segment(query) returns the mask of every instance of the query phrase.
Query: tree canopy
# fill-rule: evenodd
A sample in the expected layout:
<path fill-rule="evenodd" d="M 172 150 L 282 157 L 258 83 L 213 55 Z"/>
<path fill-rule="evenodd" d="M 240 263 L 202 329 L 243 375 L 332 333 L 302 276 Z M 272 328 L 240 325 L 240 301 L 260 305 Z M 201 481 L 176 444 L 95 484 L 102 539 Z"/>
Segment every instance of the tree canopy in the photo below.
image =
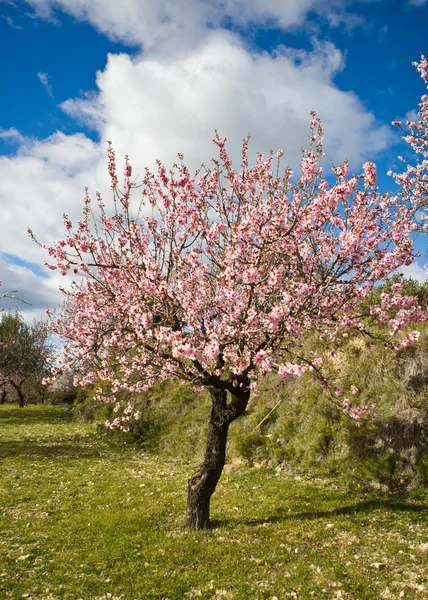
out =
<path fill-rule="evenodd" d="M 44 322 L 36 321 L 31 324 L 26 323 L 21 314 L 17 312 L 3 312 L 0 316 L 0 388 L 6 392 L 15 390 L 21 407 L 25 406 L 25 396 L 23 392 L 23 386 L 30 378 L 40 381 L 48 372 L 51 349 L 48 342 L 49 332 Z"/>

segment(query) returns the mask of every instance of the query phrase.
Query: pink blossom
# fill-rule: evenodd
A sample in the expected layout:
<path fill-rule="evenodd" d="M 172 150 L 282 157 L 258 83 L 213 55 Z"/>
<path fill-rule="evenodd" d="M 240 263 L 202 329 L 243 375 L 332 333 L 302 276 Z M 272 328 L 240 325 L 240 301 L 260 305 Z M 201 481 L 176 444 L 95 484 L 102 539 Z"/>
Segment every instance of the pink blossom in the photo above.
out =
<path fill-rule="evenodd" d="M 363 166 L 363 178 L 366 186 L 368 186 L 372 187 L 375 185 L 376 181 L 376 166 L 374 163 L 370 162 L 366 162 Z"/>
<path fill-rule="evenodd" d="M 99 195 L 94 203 L 86 190 L 81 219 L 73 230 L 65 215 L 66 235 L 55 244 L 45 246 L 53 268 L 64 276 L 71 270 L 82 277 L 65 290 L 66 301 L 62 314 L 52 321 L 51 328 L 65 340 L 64 361 L 79 370 L 79 384 L 103 382 L 99 395 L 114 404 L 115 417 L 108 426 L 127 428 L 138 413 L 133 406 L 112 398 L 147 390 L 157 382 L 173 378 L 210 390 L 220 389 L 238 397 L 257 393 L 259 378 L 275 371 L 281 380 L 311 372 L 323 388 L 329 387 L 328 366 L 302 342 L 307 332 L 316 331 L 320 337 L 332 343 L 354 331 L 372 335 L 371 323 L 383 325 L 377 335 L 381 343 L 398 349 L 416 341 L 417 335 L 401 333 L 409 323 L 426 319 L 417 299 L 406 297 L 398 283 L 372 307 L 370 325 L 361 317 L 361 304 L 372 294 L 375 284 L 413 261 L 414 209 L 423 203 L 425 163 L 411 169 L 398 181 L 403 191 L 394 196 L 377 192 L 375 164 L 366 161 L 361 175 L 350 175 L 347 161 L 335 169 L 337 179 L 333 184 L 322 175 L 323 127 L 314 113 L 310 125 L 310 146 L 303 154 L 300 179 L 295 178 L 288 167 L 280 174 L 277 160 L 283 153 L 257 154 L 252 168 L 248 159 L 248 138 L 243 142 L 241 167 L 234 169 L 223 138 L 215 134 L 219 159 L 194 179 L 183 162 L 169 170 L 159 161 L 154 173 L 146 171 L 137 194 L 130 179 L 132 171 L 128 157 L 125 161 L 123 183 L 119 185 L 113 147 L 108 148 L 108 169 L 115 200 L 110 210 Z M 416 128 L 410 142 L 426 161 L 423 131 Z M 364 418 L 365 412 L 345 399 L 345 408 L 352 417 Z M 355 396 L 359 391 L 353 385 L 349 393 Z"/>

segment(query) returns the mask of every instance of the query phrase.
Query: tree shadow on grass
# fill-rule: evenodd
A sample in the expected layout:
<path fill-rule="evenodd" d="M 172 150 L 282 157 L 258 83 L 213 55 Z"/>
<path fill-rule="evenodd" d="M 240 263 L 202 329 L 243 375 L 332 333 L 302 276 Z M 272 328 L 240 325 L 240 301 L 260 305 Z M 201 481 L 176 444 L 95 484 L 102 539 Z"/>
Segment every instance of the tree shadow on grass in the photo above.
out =
<path fill-rule="evenodd" d="M 337 516 L 350 516 L 357 515 L 361 513 L 368 513 L 382 509 L 389 512 L 404 513 L 409 513 L 420 516 L 420 519 L 426 522 L 428 515 L 428 505 L 423 505 L 402 501 L 398 501 L 391 499 L 375 499 L 362 502 L 357 502 L 329 510 L 310 510 L 289 512 L 289 509 L 279 508 L 275 509 L 270 515 L 262 519 L 253 518 L 247 519 L 234 519 L 228 518 L 212 520 L 211 525 L 212 528 L 222 527 L 231 528 L 244 525 L 250 527 L 292 521 L 300 521 L 324 519 L 330 519 Z"/>
<path fill-rule="evenodd" d="M 71 410 L 67 407 L 55 407 L 49 406 L 47 407 L 37 406 L 37 408 L 33 406 L 27 406 L 23 408 L 8 408 L 0 411 L 0 423 L 6 425 L 22 425 L 24 426 L 29 424 L 33 425 L 40 424 L 57 424 L 71 422 L 73 417 Z"/>
<path fill-rule="evenodd" d="M 48 439 L 37 440 L 31 439 L 0 442 L 0 460 L 10 458 L 27 458 L 30 460 L 37 460 L 46 458 L 67 460 L 72 459 L 76 460 L 92 458 L 101 456 L 100 449 L 91 436 L 85 436 L 78 435 L 74 436 L 69 436 L 54 440 L 50 443 Z"/>

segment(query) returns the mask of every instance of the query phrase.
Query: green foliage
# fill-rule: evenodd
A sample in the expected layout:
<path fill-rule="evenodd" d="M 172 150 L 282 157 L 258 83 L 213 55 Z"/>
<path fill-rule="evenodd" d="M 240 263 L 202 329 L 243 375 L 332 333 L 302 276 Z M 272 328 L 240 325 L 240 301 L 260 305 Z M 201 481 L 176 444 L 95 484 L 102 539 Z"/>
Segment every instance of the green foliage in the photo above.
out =
<path fill-rule="evenodd" d="M 205 444 L 206 425 L 210 407 L 209 397 L 206 392 L 196 392 L 188 385 L 181 385 L 173 381 L 165 381 L 133 399 L 141 414 L 140 420 L 132 424 L 130 433 L 133 439 L 146 450 L 168 456 L 180 456 L 187 459 L 196 456 L 202 456 Z"/>
<path fill-rule="evenodd" d="M 48 361 L 52 352 L 48 342 L 48 332 L 42 321 L 36 321 L 31 324 L 26 323 L 21 314 L 17 312 L 2 312 L 0 316 L 0 387 L 13 391 L 18 395 L 20 406 L 23 406 L 32 394 L 34 401 L 34 392 L 38 391 L 39 395 L 43 387 L 41 382 L 48 369 Z"/>
<path fill-rule="evenodd" d="M 245 459 L 251 466 L 259 458 L 266 458 L 267 454 L 266 449 L 266 442 L 264 437 L 260 433 L 248 432 L 245 431 L 239 435 L 235 436 L 234 441 L 235 449 L 238 455 Z M 260 449 L 262 451 L 259 455 Z"/>
<path fill-rule="evenodd" d="M 90 423 L 95 422 L 101 423 L 107 419 L 108 409 L 104 403 L 94 399 L 94 393 L 93 386 L 89 385 L 88 386 L 75 388 L 73 390 L 75 397 L 73 407 L 73 413 L 74 417 L 77 421 L 88 422 Z"/>
<path fill-rule="evenodd" d="M 427 423 L 422 423 L 415 420 L 408 420 L 395 416 L 390 418 L 379 419 L 373 423 L 365 425 L 356 431 L 350 429 L 348 438 L 349 450 L 349 457 L 352 461 L 353 473 L 355 478 L 362 482 L 373 481 L 391 490 L 400 491 L 421 487 L 425 487 L 428 480 L 428 464 L 426 460 L 428 456 L 428 430 Z"/>
<path fill-rule="evenodd" d="M 72 389 L 60 390 L 49 393 L 48 398 L 50 404 L 55 405 L 61 405 L 63 404 L 72 406 L 76 400 L 77 396 L 77 389 L 73 388 Z"/>
<path fill-rule="evenodd" d="M 111 434 L 127 443 L 135 444 L 150 452 L 154 452 L 167 456 L 180 456 L 187 459 L 196 455 L 201 456 L 204 448 L 207 418 L 210 408 L 209 396 L 206 392 L 196 392 L 188 385 L 181 385 L 174 381 L 164 381 L 146 392 L 133 396 L 133 401 L 142 416 L 139 420 L 130 422 L 130 431 L 124 434 L 115 429 Z M 77 390 L 77 396 L 73 408 L 73 412 L 76 418 L 87 422 L 96 421 L 100 426 L 108 419 L 114 418 L 112 405 L 102 403 L 93 399 L 93 390 L 90 386 Z"/>

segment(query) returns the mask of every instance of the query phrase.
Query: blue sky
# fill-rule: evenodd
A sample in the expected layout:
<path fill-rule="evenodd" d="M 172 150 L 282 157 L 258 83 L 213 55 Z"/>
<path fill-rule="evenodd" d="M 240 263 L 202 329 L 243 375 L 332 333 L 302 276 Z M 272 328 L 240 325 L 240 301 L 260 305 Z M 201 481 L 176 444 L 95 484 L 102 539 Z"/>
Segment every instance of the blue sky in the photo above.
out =
<path fill-rule="evenodd" d="M 210 141 L 214 127 L 229 138 L 232 154 L 238 152 L 241 138 L 251 132 L 253 151 L 282 147 L 290 164 L 297 164 L 301 147 L 306 144 L 309 113 L 314 108 L 325 122 L 328 162 L 348 159 L 356 172 L 367 159 L 377 161 L 382 189 L 392 188 L 392 182 L 384 175 L 389 167 L 400 169 L 397 154 L 408 154 L 390 121 L 414 112 L 425 87 L 411 63 L 428 51 L 428 2 L 421 0 L 329 0 L 120 0 L 0 0 L 0 53 L 3 92 L 0 96 L 0 277 L 6 289 L 19 288 L 32 307 L 28 312 L 36 315 L 61 301 L 56 289 L 62 282 L 42 269 L 44 255 L 27 239 L 26 228 L 32 227 L 41 241 L 50 242 L 62 233 L 62 212 L 78 217 L 85 185 L 108 194 L 105 160 L 106 139 L 112 139 L 119 154 L 129 153 L 135 169 L 140 172 L 158 157 L 168 163 L 182 150 L 192 166 L 208 160 L 213 153 Z M 421 279 L 426 275 L 422 267 L 415 265 L 411 273 Z M 424 254 L 427 240 L 420 240 L 417 245 Z"/>
<path fill-rule="evenodd" d="M 0 31 L 1 70 L 8 94 L 3 94 L 0 103 L 2 130 L 15 127 L 24 135 L 45 138 L 59 129 L 68 134 L 82 131 L 82 127 L 78 125 L 60 109 L 59 104 L 67 99 L 96 88 L 95 79 L 97 70 L 105 68 L 108 53 L 131 52 L 132 48 L 122 44 L 112 42 L 105 36 L 100 34 L 89 24 L 76 22 L 75 19 L 65 14 L 60 15 L 58 22 L 49 22 L 24 16 L 21 11 L 12 5 L 0 3 L 1 14 Z M 3 142 L 2 152 L 7 153 L 13 152 L 13 148 L 9 147 Z M 83 128 L 85 134 L 94 137 L 94 131 Z M 47 75 L 47 86 L 43 84 L 44 78 L 41 74 Z"/>
<path fill-rule="evenodd" d="M 140 50 L 139 45 L 113 41 L 90 24 L 57 10 L 51 20 L 36 18 L 33 7 L 24 2 L 0 2 L 0 35 L 1 69 L 6 92 L 0 99 L 1 129 L 16 128 L 23 134 L 43 138 L 58 130 L 70 133 L 84 130 L 86 135 L 97 137 L 91 129 L 82 129 L 60 109 L 59 103 L 89 91 L 96 91 L 96 72 L 105 68 L 108 53 L 127 53 L 135 56 Z M 428 29 L 428 5 L 414 6 L 402 0 L 385 1 L 356 3 L 351 6 L 358 18 L 356 23 L 328 26 L 325 19 L 310 13 L 303 26 L 293 26 L 289 32 L 277 27 L 237 26 L 229 22 L 227 26 L 241 35 L 256 52 L 264 51 L 271 52 L 281 44 L 297 49 L 311 49 L 314 39 L 332 41 L 344 54 L 346 66 L 335 78 L 336 85 L 344 90 L 353 91 L 377 117 L 389 123 L 396 114 L 403 115 L 416 106 L 424 87 L 411 65 L 426 49 Z M 47 74 L 52 96 L 39 79 L 38 74 Z M 4 144 L 1 152 L 10 153 L 13 149 Z"/>

